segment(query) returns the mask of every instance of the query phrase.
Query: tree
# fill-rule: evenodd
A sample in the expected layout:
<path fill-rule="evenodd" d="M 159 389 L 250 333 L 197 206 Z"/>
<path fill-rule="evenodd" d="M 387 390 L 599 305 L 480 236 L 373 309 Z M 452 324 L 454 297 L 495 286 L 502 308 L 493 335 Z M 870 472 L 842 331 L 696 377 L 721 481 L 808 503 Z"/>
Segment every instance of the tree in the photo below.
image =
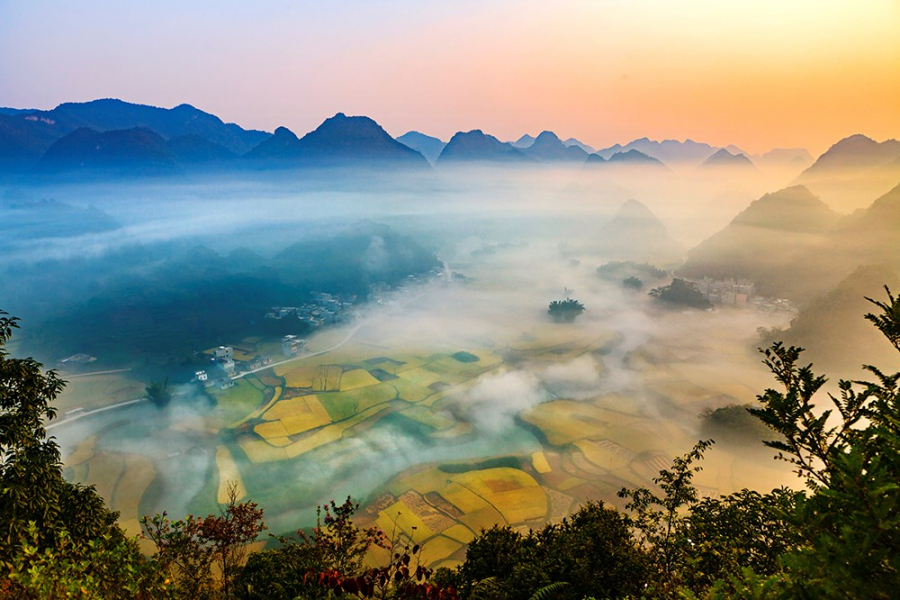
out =
<path fill-rule="evenodd" d="M 235 581 L 247 555 L 247 547 L 266 527 L 263 522 L 263 511 L 254 502 L 238 502 L 235 485 L 229 488 L 229 501 L 219 515 L 210 515 L 206 517 L 186 516 L 184 520 L 171 521 L 165 513 L 141 519 L 147 537 L 158 547 L 154 558 L 172 581 L 176 590 L 181 597 L 196 599 L 231 598 L 235 596 Z"/>
<path fill-rule="evenodd" d="M 832 408 L 822 410 L 817 403 L 827 379 L 813 372 L 812 365 L 800 366 L 801 349 L 776 343 L 764 351 L 765 361 L 782 388 L 766 390 L 759 398 L 762 407 L 751 411 L 783 438 L 765 443 L 780 452 L 778 457 L 791 463 L 808 488 L 809 495 L 798 497 L 794 510 L 786 516 L 805 542 L 782 558 L 786 572 L 776 581 L 764 582 L 795 598 L 892 598 L 900 587 L 900 384 L 900 373 L 888 374 L 874 366 L 864 365 L 872 381 L 839 381 L 837 394 L 824 394 Z M 887 289 L 888 302 L 869 300 L 881 310 L 864 316 L 880 330 L 895 349 L 900 350 L 900 300 Z"/>
<path fill-rule="evenodd" d="M 17 319 L 0 310 L 0 563 L 9 563 L 27 542 L 37 552 L 58 547 L 62 538 L 77 546 L 106 537 L 117 543 L 125 537 L 116 524 L 117 513 L 108 510 L 94 488 L 67 482 L 63 477 L 59 448 L 53 438 L 48 439 L 45 424 L 56 417 L 56 408 L 51 405 L 63 388 L 65 382 L 53 371 L 42 372 L 42 365 L 31 358 L 22 359 L 10 358 L 4 347 L 19 326 Z"/>
<path fill-rule="evenodd" d="M 692 308 L 705 309 L 711 308 L 712 304 L 706 299 L 693 283 L 679 278 L 674 278 L 670 285 L 652 289 L 649 293 L 650 296 L 661 303 L 673 306 L 684 306 Z"/>
<path fill-rule="evenodd" d="M 168 379 L 152 382 L 145 387 L 146 398 L 151 401 L 157 408 L 161 409 L 166 407 L 172 401 L 172 394 L 168 387 Z"/>
<path fill-rule="evenodd" d="M 495 599 L 527 600 L 542 590 L 553 590 L 551 597 L 563 600 L 580 600 L 585 597 L 618 598 L 639 594 L 643 590 L 647 573 L 647 556 L 632 537 L 627 521 L 622 513 L 599 502 L 589 502 L 559 524 L 549 525 L 540 530 L 522 534 L 507 526 L 483 530 L 468 546 L 465 563 L 457 570 L 456 579 L 463 597 L 483 597 Z"/>
<path fill-rule="evenodd" d="M 683 533 L 686 529 L 687 511 L 698 499 L 698 491 L 693 485 L 693 475 L 703 468 L 694 464 L 701 459 L 705 450 L 712 445 L 713 441 L 699 441 L 689 453 L 674 460 L 671 469 L 662 469 L 653 482 L 664 494 L 660 496 L 646 488 L 629 489 L 623 488 L 618 495 L 629 500 L 624 507 L 631 513 L 627 520 L 637 534 L 642 545 L 648 549 L 654 573 L 650 585 L 659 597 L 673 597 L 681 583 L 691 542 Z"/>
<path fill-rule="evenodd" d="M 551 302 L 548 309 L 548 314 L 557 322 L 571 322 L 582 313 L 585 309 L 583 304 L 576 300 L 567 298 L 561 301 L 556 300 Z"/>
<path fill-rule="evenodd" d="M 779 556 L 798 543 L 797 533 L 781 515 L 793 508 L 797 495 L 788 489 L 777 489 L 766 495 L 746 489 L 720 498 L 700 498 L 692 476 L 702 468 L 697 464 L 713 441 L 699 441 L 689 453 L 674 460 L 670 468 L 661 470 L 658 477 L 653 480 L 663 494 L 659 495 L 646 488 L 620 490 L 619 496 L 630 499 L 625 508 L 631 512 L 628 520 L 635 534 L 648 552 L 652 570 L 645 593 L 654 598 L 677 598 L 689 593 L 703 593 L 718 580 L 740 572 L 741 567 L 750 567 L 757 573 L 769 575 L 780 571 Z"/>
<path fill-rule="evenodd" d="M 297 596 L 313 598 L 326 597 L 327 588 L 320 585 L 318 580 L 310 581 L 307 575 L 311 573 L 337 572 L 343 577 L 355 577 L 364 573 L 363 559 L 371 544 L 386 546 L 385 535 L 377 528 L 360 529 L 353 522 L 353 517 L 360 506 L 349 497 L 340 506 L 333 500 L 328 504 L 317 507 L 317 523 L 310 533 L 298 529 L 294 538 L 275 536 L 281 547 L 252 554 L 238 579 L 238 597 L 249 599 L 293 600 Z"/>
<path fill-rule="evenodd" d="M 644 284 L 642 280 L 635 276 L 631 276 L 626 278 L 622 280 L 623 287 L 630 289 L 639 291 L 643 288 Z"/>
<path fill-rule="evenodd" d="M 0 578 L 0 599 L 47 599 L 76 597 L 86 600 L 142 600 L 174 598 L 172 586 L 153 561 L 149 561 L 141 553 L 136 539 L 114 539 L 109 535 L 80 544 L 73 543 L 66 530 L 59 531 L 52 547 L 39 548 L 41 536 L 32 522 L 17 554 L 12 558 L 5 582 Z"/>

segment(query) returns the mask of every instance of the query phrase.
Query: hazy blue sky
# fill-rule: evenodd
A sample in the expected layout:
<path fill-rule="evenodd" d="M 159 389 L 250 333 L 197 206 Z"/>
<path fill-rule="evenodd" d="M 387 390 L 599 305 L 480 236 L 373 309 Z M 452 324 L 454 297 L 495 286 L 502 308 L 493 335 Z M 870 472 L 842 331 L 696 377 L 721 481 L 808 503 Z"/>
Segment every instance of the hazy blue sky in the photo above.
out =
<path fill-rule="evenodd" d="M 506 139 L 548 128 L 601 146 L 642 136 L 698 139 L 718 144 L 734 143 L 756 152 L 772 146 L 804 145 L 818 152 L 839 138 L 859 131 L 880 139 L 900 133 L 900 0 L 680 0 L 576 0 L 565 2 L 452 0 L 448 2 L 348 0 L 296 1 L 94 1 L 0 0 L 0 106 L 49 108 L 61 102 L 111 97 L 169 107 L 184 101 L 246 126 L 271 130 L 281 124 L 303 134 L 337 111 L 373 116 L 395 136 L 414 128 L 446 138 L 457 130 L 482 128 Z"/>

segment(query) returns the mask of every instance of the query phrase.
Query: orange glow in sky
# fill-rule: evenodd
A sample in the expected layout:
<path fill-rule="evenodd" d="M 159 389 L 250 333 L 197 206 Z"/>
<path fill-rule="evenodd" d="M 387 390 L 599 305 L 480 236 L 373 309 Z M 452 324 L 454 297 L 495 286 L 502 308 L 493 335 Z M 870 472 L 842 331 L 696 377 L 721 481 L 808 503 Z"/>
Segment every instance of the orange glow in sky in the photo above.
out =
<path fill-rule="evenodd" d="M 111 97 L 168 107 L 187 102 L 244 126 L 271 130 L 282 124 L 302 135 L 336 112 L 370 115 L 395 136 L 413 129 L 448 139 L 455 131 L 481 128 L 505 140 L 550 129 L 600 147 L 641 137 L 691 139 L 758 152 L 774 147 L 803 146 L 818 154 L 842 137 L 860 132 L 880 140 L 900 136 L 900 0 L 697 0 L 588 0 L 564 2 L 458 0 L 450 3 L 337 1 L 327 2 L 197 2 L 186 8 L 174 1 L 61 3 L 37 0 L 26 3 L 2 3 L 0 14 L 0 105 L 49 108 L 61 102 Z"/>

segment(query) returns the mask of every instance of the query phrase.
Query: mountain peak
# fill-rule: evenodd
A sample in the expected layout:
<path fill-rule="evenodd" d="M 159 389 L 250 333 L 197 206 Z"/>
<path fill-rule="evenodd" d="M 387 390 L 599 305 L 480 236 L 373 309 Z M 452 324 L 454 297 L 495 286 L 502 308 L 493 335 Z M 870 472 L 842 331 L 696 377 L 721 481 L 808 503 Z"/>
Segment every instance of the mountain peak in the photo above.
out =
<path fill-rule="evenodd" d="M 282 127 L 278 128 L 272 137 L 258 145 L 247 157 L 257 159 L 262 158 L 298 162 L 318 166 L 330 166 L 388 161 L 399 161 L 412 166 L 426 166 L 427 162 L 421 154 L 391 137 L 377 122 L 367 116 L 348 116 L 343 113 L 338 113 L 324 121 L 317 128 L 298 139 L 292 132 Z"/>
<path fill-rule="evenodd" d="M 480 161 L 493 162 L 530 162 L 531 160 L 524 152 L 508 143 L 501 142 L 494 136 L 485 134 L 482 130 L 476 129 L 466 132 L 458 132 L 452 137 L 443 150 L 439 158 L 439 162 L 452 162 L 457 161 L 476 162 Z"/>
<path fill-rule="evenodd" d="M 733 153 L 725 148 L 721 148 L 703 162 L 703 166 L 708 167 L 730 166 L 743 168 L 750 167 L 754 167 L 752 162 L 744 153 Z"/>
<path fill-rule="evenodd" d="M 566 146 L 555 133 L 551 131 L 542 131 L 530 146 L 521 150 L 528 155 L 537 160 L 547 162 L 558 162 L 562 161 L 583 163 L 589 154 L 579 146 Z"/>
<path fill-rule="evenodd" d="M 279 139 L 289 138 L 298 139 L 296 135 L 289 129 L 283 126 L 280 126 L 274 131 L 273 136 L 275 138 L 281 138 Z"/>
<path fill-rule="evenodd" d="M 545 130 L 539 134 L 535 140 L 535 142 L 539 141 L 543 141 L 545 142 L 549 141 L 558 142 L 562 143 L 560 139 L 553 131 Z"/>

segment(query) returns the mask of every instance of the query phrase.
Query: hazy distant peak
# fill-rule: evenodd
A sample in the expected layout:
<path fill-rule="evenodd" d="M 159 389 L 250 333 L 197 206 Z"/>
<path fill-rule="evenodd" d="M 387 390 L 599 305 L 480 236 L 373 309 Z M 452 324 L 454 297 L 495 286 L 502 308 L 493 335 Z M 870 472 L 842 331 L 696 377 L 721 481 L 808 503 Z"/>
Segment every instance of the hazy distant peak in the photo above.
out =
<path fill-rule="evenodd" d="M 540 140 L 545 142 L 550 141 L 562 143 L 560 139 L 553 131 L 545 130 L 539 134 L 535 140 L 535 142 Z"/>
<path fill-rule="evenodd" d="M 514 142 L 510 142 L 511 145 L 517 148 L 522 149 L 530 147 L 534 142 L 536 138 L 528 134 L 523 134 L 519 139 Z"/>
<path fill-rule="evenodd" d="M 710 167 L 726 166 L 755 168 L 753 163 L 744 153 L 733 153 L 725 148 L 721 148 L 703 162 L 703 166 Z"/>
<path fill-rule="evenodd" d="M 443 150 L 439 158 L 439 162 L 452 161 L 522 162 L 531 162 L 531 158 L 510 144 L 499 141 L 496 137 L 484 133 L 480 128 L 466 132 L 458 132 L 452 137 Z"/>
<path fill-rule="evenodd" d="M 397 141 L 420 153 L 432 163 L 435 163 L 446 145 L 446 142 L 438 138 L 415 131 L 410 131 L 396 138 Z"/>
<path fill-rule="evenodd" d="M 768 229 L 821 233 L 835 225 L 839 217 L 819 198 L 803 185 L 794 185 L 763 196 L 753 202 L 733 220 L 732 224 Z"/>
<path fill-rule="evenodd" d="M 835 143 L 812 164 L 798 179 L 803 180 L 812 176 L 819 176 L 830 171 L 838 171 L 850 169 L 871 169 L 889 164 L 900 157 L 900 142 L 893 139 L 878 142 L 862 134 L 854 134 Z"/>
<path fill-rule="evenodd" d="M 588 144 L 582 142 L 573 137 L 563 141 L 563 144 L 567 146 L 575 146 L 580 148 L 589 154 L 594 154 L 596 151 L 596 149 Z"/>
<path fill-rule="evenodd" d="M 621 163 L 650 165 L 664 167 L 663 162 L 647 154 L 635 149 L 615 153 L 607 159 L 609 163 Z"/>
<path fill-rule="evenodd" d="M 586 160 L 588 153 L 578 146 L 566 146 L 554 132 L 550 131 L 543 131 L 534 141 L 529 147 L 522 149 L 523 152 L 535 159 L 544 162 L 573 162 L 582 163 Z"/>
<path fill-rule="evenodd" d="M 684 141 L 672 140 L 655 141 L 645 137 L 634 140 L 625 145 L 618 144 L 596 151 L 599 155 L 608 160 L 615 154 L 632 150 L 636 150 L 665 164 L 671 163 L 690 163 L 699 164 L 715 152 L 716 148 L 707 144 L 695 142 L 689 139 Z"/>

